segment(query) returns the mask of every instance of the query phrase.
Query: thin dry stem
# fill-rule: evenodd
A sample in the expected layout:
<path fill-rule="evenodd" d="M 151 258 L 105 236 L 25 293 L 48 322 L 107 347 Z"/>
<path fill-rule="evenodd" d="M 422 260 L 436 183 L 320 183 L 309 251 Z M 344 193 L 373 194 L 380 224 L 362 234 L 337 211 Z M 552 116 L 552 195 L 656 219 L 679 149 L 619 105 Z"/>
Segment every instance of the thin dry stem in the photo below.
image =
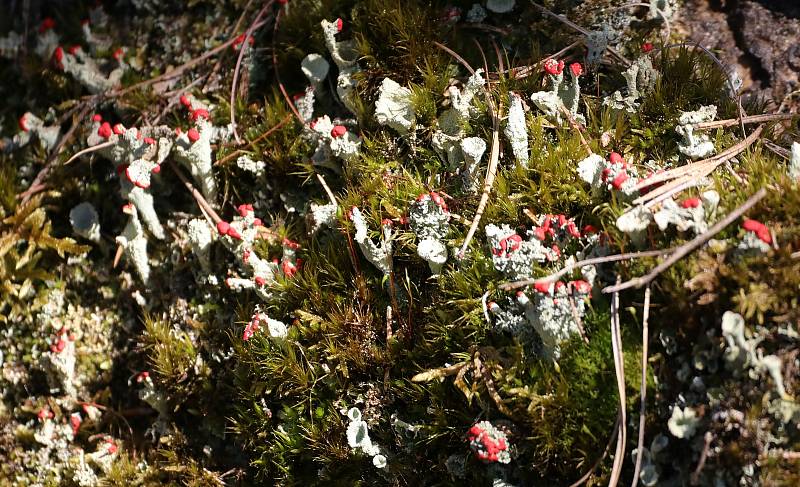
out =
<path fill-rule="evenodd" d="M 647 376 L 648 352 L 649 338 L 648 321 L 650 309 L 651 288 L 649 285 L 645 288 L 642 333 L 642 352 L 640 392 L 639 426 L 636 459 L 632 483 L 632 487 L 637 487 L 642 463 L 645 433 L 646 414 L 646 398 L 647 386 L 646 382 Z"/>
<path fill-rule="evenodd" d="M 583 266 L 634 259 L 652 257 L 658 257 L 672 252 L 676 250 L 674 247 L 669 249 L 657 250 L 628 253 L 586 259 L 569 264 L 558 271 L 545 277 L 518 281 L 501 284 L 498 288 L 504 291 L 508 291 L 540 283 L 544 283 L 553 282 L 565 274 L 571 272 L 575 269 Z"/>

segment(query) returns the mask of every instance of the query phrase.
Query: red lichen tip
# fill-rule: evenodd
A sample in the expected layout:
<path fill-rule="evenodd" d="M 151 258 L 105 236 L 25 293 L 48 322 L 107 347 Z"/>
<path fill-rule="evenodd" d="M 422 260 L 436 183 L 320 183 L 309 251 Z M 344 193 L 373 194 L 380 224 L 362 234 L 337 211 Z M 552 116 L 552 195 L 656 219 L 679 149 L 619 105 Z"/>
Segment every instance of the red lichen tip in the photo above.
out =
<path fill-rule="evenodd" d="M 196 121 L 200 118 L 206 119 L 206 120 L 210 119 L 210 115 L 208 111 L 208 110 L 200 108 L 199 109 L 193 110 L 191 113 L 191 120 Z"/>
<path fill-rule="evenodd" d="M 696 208 L 700 206 L 701 202 L 700 198 L 696 197 L 692 197 L 694 198 L 688 198 L 683 200 L 679 205 L 683 208 Z"/>
<path fill-rule="evenodd" d="M 643 53 L 648 53 L 652 51 L 654 47 L 652 43 L 648 42 L 644 42 L 641 47 Z"/>
<path fill-rule="evenodd" d="M 565 65 L 564 61 L 557 61 L 551 58 L 544 62 L 544 68 L 547 73 L 554 76 L 559 75 L 563 72 L 564 65 Z"/>
<path fill-rule="evenodd" d="M 229 237 L 239 240 L 243 239 L 242 238 L 240 234 L 234 227 L 230 226 L 229 227 L 226 233 Z"/>
<path fill-rule="evenodd" d="M 200 136 L 199 132 L 196 128 L 192 128 L 188 130 L 187 135 L 190 141 L 193 143 L 199 140 Z"/>
<path fill-rule="evenodd" d="M 116 49 L 113 54 L 113 58 L 118 61 L 120 61 L 122 58 L 124 53 L 124 49 L 120 47 L 121 48 Z"/>
<path fill-rule="evenodd" d="M 331 131 L 331 136 L 335 138 L 341 137 L 345 135 L 347 132 L 347 128 L 341 125 L 335 125 Z"/>
<path fill-rule="evenodd" d="M 118 135 L 121 135 L 125 133 L 125 127 L 121 124 L 118 123 L 113 126 L 113 132 Z"/>
<path fill-rule="evenodd" d="M 73 434 L 73 435 L 77 435 L 78 432 L 82 421 L 79 413 L 73 413 L 70 417 L 70 423 L 72 428 Z"/>
<path fill-rule="evenodd" d="M 228 232 L 230 228 L 230 224 L 229 223 L 224 221 L 221 221 L 216 224 L 216 227 L 220 235 L 226 235 Z"/>
<path fill-rule="evenodd" d="M 263 277 L 257 276 L 254 279 L 255 283 L 259 286 L 262 287 L 266 284 L 266 280 Z"/>
<path fill-rule="evenodd" d="M 74 55 L 78 52 L 77 51 L 81 50 L 81 46 L 79 45 L 73 45 L 68 48 L 68 52 L 70 55 Z"/>
<path fill-rule="evenodd" d="M 103 122 L 99 128 L 97 134 L 106 139 L 110 138 L 113 133 L 111 126 L 108 122 Z"/>
<path fill-rule="evenodd" d="M 570 65 L 570 70 L 574 76 L 578 77 L 582 75 L 583 73 L 583 69 L 581 64 L 579 63 L 574 63 Z"/>
<path fill-rule="evenodd" d="M 335 22 L 336 22 L 336 26 L 337 32 L 341 32 L 343 28 L 343 21 L 341 18 L 337 18 Z"/>
<path fill-rule="evenodd" d="M 146 144 L 151 145 L 155 144 L 155 140 L 153 138 L 149 137 L 144 137 L 144 139 L 143 139 Z"/>
<path fill-rule="evenodd" d="M 768 244 L 772 245 L 772 237 L 770 232 L 767 226 L 760 222 L 752 219 L 745 219 L 742 224 L 742 228 L 743 228 L 747 231 L 755 233 L 758 238 L 762 241 Z"/>
<path fill-rule="evenodd" d="M 621 171 L 612 181 L 612 185 L 615 189 L 620 190 L 625 182 L 628 180 L 628 175 L 626 171 Z"/>
<path fill-rule="evenodd" d="M 550 293 L 551 286 L 551 282 L 538 282 L 534 284 L 534 289 L 538 292 L 546 294 Z"/>
<path fill-rule="evenodd" d="M 189 98 L 184 94 L 182 95 L 181 95 L 179 99 L 181 104 L 187 108 L 191 109 L 191 102 Z"/>
<path fill-rule="evenodd" d="M 151 172 L 155 174 L 159 174 L 161 170 L 161 166 L 159 165 L 155 165 L 151 171 Z"/>
<path fill-rule="evenodd" d="M 148 371 L 144 371 L 140 373 L 139 373 L 136 378 L 137 383 L 140 383 L 147 379 L 149 377 L 149 373 Z"/>
<path fill-rule="evenodd" d="M 27 113 L 21 116 L 18 121 L 18 124 L 21 130 L 28 132 L 30 129 L 27 124 Z"/>
<path fill-rule="evenodd" d="M 263 225 L 263 223 L 261 219 L 259 218 L 254 218 L 253 221 L 253 226 L 258 227 L 264 226 Z"/>
<path fill-rule="evenodd" d="M 102 116 L 99 114 L 95 114 L 92 116 L 92 120 L 95 122 L 102 122 Z"/>
<path fill-rule="evenodd" d="M 45 32 L 55 27 L 56 24 L 53 18 L 49 17 L 45 17 L 42 21 L 38 29 L 38 31 L 40 34 Z"/>
<path fill-rule="evenodd" d="M 392 224 L 392 223 L 391 219 L 385 218 L 381 220 L 381 224 L 384 226 L 391 226 Z"/>
<path fill-rule="evenodd" d="M 430 195 L 431 200 L 438 206 L 447 213 L 448 209 L 448 208 L 445 201 L 444 200 L 437 192 L 431 192 Z"/>
<path fill-rule="evenodd" d="M 241 217 L 246 217 L 247 214 L 254 211 L 253 206 L 250 204 L 242 204 L 237 207 L 237 212 L 239 213 Z"/>
<path fill-rule="evenodd" d="M 300 244 L 299 243 L 287 238 L 283 238 L 282 245 L 293 250 L 296 250 L 300 248 Z"/>
<path fill-rule="evenodd" d="M 611 152 L 609 159 L 611 163 L 618 164 L 625 164 L 625 160 L 624 159 L 619 153 L 615 152 Z"/>
<path fill-rule="evenodd" d="M 38 418 L 43 421 L 47 419 L 51 419 L 54 417 L 54 413 L 48 409 L 46 408 L 41 408 L 37 414 Z"/>
<path fill-rule="evenodd" d="M 278 4 L 283 5 L 287 4 L 289 0 L 276 0 Z"/>
<path fill-rule="evenodd" d="M 56 64 L 60 69 L 64 69 L 62 61 L 64 56 L 64 52 L 62 46 L 57 46 L 53 53 L 53 58 Z"/>

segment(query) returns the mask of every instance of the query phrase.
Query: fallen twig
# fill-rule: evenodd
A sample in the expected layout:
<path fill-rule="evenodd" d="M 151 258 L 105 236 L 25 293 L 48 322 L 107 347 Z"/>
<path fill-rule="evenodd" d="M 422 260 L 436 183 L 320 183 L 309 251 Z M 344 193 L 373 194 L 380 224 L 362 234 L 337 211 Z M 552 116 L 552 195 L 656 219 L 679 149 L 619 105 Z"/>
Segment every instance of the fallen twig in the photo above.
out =
<path fill-rule="evenodd" d="M 670 256 L 652 270 L 645 276 L 632 279 L 623 283 L 607 287 L 603 289 L 603 293 L 615 293 L 622 290 L 635 287 L 639 288 L 651 282 L 661 273 L 673 265 L 681 259 L 704 244 L 714 236 L 732 223 L 759 201 L 766 196 L 766 189 L 762 188 L 737 208 L 702 234 L 677 248 Z"/>
<path fill-rule="evenodd" d="M 745 124 L 760 123 L 774 121 L 780 121 L 791 120 L 800 117 L 800 114 L 775 113 L 773 114 L 750 115 L 741 118 L 741 122 Z M 693 124 L 693 128 L 697 130 L 701 130 L 733 126 L 740 122 L 740 119 L 736 118 L 737 119 L 727 119 Z"/>

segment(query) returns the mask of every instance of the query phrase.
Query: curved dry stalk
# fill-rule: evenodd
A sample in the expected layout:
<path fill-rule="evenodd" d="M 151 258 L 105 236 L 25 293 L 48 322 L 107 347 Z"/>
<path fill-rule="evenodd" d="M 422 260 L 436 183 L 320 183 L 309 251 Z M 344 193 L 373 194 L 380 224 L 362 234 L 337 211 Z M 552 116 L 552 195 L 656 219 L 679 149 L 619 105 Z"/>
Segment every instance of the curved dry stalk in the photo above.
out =
<path fill-rule="evenodd" d="M 640 409 L 637 451 L 636 459 L 632 483 L 632 487 L 637 487 L 639 478 L 643 454 L 645 432 L 646 394 L 647 389 L 646 385 L 648 354 L 649 337 L 648 322 L 650 307 L 651 287 L 648 285 L 645 290 L 644 301 L 642 340 L 642 352 L 640 394 Z"/>
<path fill-rule="evenodd" d="M 320 173 L 316 173 L 316 176 L 327 195 L 330 201 L 334 206 L 338 206 L 338 203 L 334 194 L 324 178 Z"/>
<path fill-rule="evenodd" d="M 619 431 L 619 427 L 621 416 L 622 415 L 618 412 L 617 418 L 606 446 L 601 456 L 583 476 L 568 487 L 579 487 L 587 481 L 600 464 L 607 456 L 612 444 L 617 437 Z"/>
<path fill-rule="evenodd" d="M 491 153 L 483 190 L 477 209 L 464 242 L 458 253 L 458 258 L 462 259 L 470 242 L 476 231 L 483 213 L 488 202 L 489 196 L 496 176 L 500 150 L 499 127 L 499 114 L 495 114 L 493 125 L 493 133 Z"/>
<path fill-rule="evenodd" d="M 612 347 L 618 391 L 620 415 L 619 432 L 617 439 L 616 449 L 611 474 L 609 481 L 609 487 L 614 487 L 618 484 L 624 459 L 625 451 L 625 446 L 627 442 L 626 407 L 626 394 L 624 378 L 624 361 L 622 348 L 621 335 L 619 316 L 619 295 L 616 291 L 613 296 L 611 307 L 611 319 Z M 620 279 L 618 275 L 617 282 L 619 283 Z"/>
<path fill-rule="evenodd" d="M 112 141 L 108 141 L 103 143 L 84 149 L 78 152 L 71 157 L 63 164 L 64 166 L 68 165 L 78 158 L 84 155 L 100 150 L 104 148 L 109 147 L 116 143 Z"/>
<path fill-rule="evenodd" d="M 604 288 L 602 292 L 608 294 L 634 287 L 638 288 L 650 283 L 661 273 L 673 265 L 678 261 L 704 244 L 714 236 L 732 223 L 753 206 L 766 196 L 766 189 L 762 188 L 741 205 L 702 234 L 677 248 L 669 257 L 650 271 L 647 275 L 635 278 L 620 284 Z"/>

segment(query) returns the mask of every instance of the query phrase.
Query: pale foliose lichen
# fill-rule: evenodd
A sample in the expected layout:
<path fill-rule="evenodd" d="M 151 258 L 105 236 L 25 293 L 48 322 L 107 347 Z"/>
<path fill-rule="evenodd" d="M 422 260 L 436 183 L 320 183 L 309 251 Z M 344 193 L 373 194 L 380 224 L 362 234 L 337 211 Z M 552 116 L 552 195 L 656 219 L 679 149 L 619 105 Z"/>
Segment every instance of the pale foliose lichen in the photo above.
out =
<path fill-rule="evenodd" d="M 448 251 L 444 241 L 449 230 L 449 223 L 450 214 L 444 201 L 438 193 L 433 192 L 428 194 L 421 194 L 409 209 L 409 222 L 412 230 L 418 238 L 417 251 L 419 256 L 427 261 L 433 274 L 438 275 L 447 259 Z"/>
<path fill-rule="evenodd" d="M 710 190 L 703 193 L 701 198 L 688 198 L 684 200 L 679 204 L 674 199 L 670 198 L 663 202 L 660 209 L 654 213 L 653 218 L 661 231 L 666 230 L 669 225 L 673 225 L 681 232 L 686 231 L 691 229 L 695 234 L 700 234 L 706 231 L 708 224 L 706 220 L 706 215 L 711 213 L 715 210 L 719 200 L 719 195 L 716 191 Z"/>
<path fill-rule="evenodd" d="M 199 118 L 196 122 L 197 128 L 193 128 L 177 136 L 174 147 L 174 153 L 176 160 L 188 167 L 194 179 L 199 183 L 201 192 L 213 204 L 217 195 L 217 189 L 212 168 L 212 159 L 211 140 L 214 130 L 210 121 L 204 118 Z"/>
<path fill-rule="evenodd" d="M 335 228 L 336 217 L 338 206 L 332 203 L 324 204 L 313 203 L 310 203 L 308 217 L 312 235 L 316 233 L 324 227 Z"/>
<path fill-rule="evenodd" d="M 59 125 L 45 126 L 44 121 L 27 111 L 19 120 L 19 126 L 22 131 L 15 136 L 13 140 L 13 147 L 21 147 L 27 144 L 34 137 L 39 140 L 44 148 L 48 151 L 55 147 L 60 133 L 60 129 Z"/>
<path fill-rule="evenodd" d="M 333 159 L 337 158 L 347 162 L 357 158 L 360 152 L 361 139 L 348 129 L 345 125 L 333 122 L 328 116 L 324 115 L 316 119 L 309 124 L 309 130 L 312 137 L 316 140 L 317 148 L 311 158 L 312 164 L 328 168 L 341 174 L 341 164 Z"/>
<path fill-rule="evenodd" d="M 616 225 L 619 230 L 629 235 L 634 244 L 638 245 L 642 245 L 645 240 L 647 228 L 653 220 L 653 215 L 651 211 L 642 205 L 637 205 L 623 213 L 616 221 Z"/>
<path fill-rule="evenodd" d="M 350 447 L 355 450 L 360 450 L 364 453 L 372 457 L 374 466 L 381 469 L 386 467 L 387 463 L 386 457 L 382 454 L 379 446 L 373 443 L 369 436 L 368 425 L 362 418 L 361 411 L 357 408 L 353 407 L 348 410 L 347 414 L 349 421 L 347 429 L 347 440 Z"/>
<path fill-rule="evenodd" d="M 112 70 L 107 76 L 102 73 L 96 61 L 86 53 L 80 47 L 64 52 L 62 48 L 58 47 L 55 52 L 55 57 L 61 68 L 87 89 L 90 93 L 95 94 L 103 93 L 119 85 L 121 79 L 125 71 L 124 65 L 120 63 L 119 67 Z"/>
<path fill-rule="evenodd" d="M 479 90 L 483 89 L 485 82 L 482 69 L 478 69 L 470 76 L 462 90 L 452 85 L 448 89 L 448 94 L 450 99 L 451 107 L 446 110 L 437 119 L 438 130 L 432 135 L 432 146 L 439 156 L 448 163 L 450 169 L 455 170 L 464 162 L 464 156 L 461 150 L 460 144 L 465 134 L 465 126 L 473 116 L 475 110 L 472 104 L 472 100 Z"/>
<path fill-rule="evenodd" d="M 682 112 L 675 130 L 683 139 L 678 146 L 680 152 L 693 160 L 700 159 L 707 157 L 714 152 L 714 144 L 707 134 L 695 134 L 694 124 L 713 121 L 717 113 L 717 107 L 714 105 L 701 106 L 698 110 L 687 112 Z"/>
<path fill-rule="evenodd" d="M 542 91 L 531 94 L 530 99 L 545 115 L 548 119 L 557 124 L 563 124 L 563 113 L 568 113 L 571 118 L 581 124 L 586 124 L 585 117 L 578 113 L 580 97 L 580 88 L 579 79 L 583 72 L 583 67 L 578 63 L 574 63 L 569 66 L 570 81 L 564 84 L 564 62 L 553 59 L 549 59 L 544 62 L 544 67 L 551 89 L 547 91 Z"/>
<path fill-rule="evenodd" d="M 22 36 L 11 30 L 6 37 L 0 37 L 0 57 L 8 59 L 13 59 L 17 54 L 22 43 Z"/>
<path fill-rule="evenodd" d="M 789 177 L 795 180 L 800 179 L 800 143 L 793 142 L 791 148 L 791 153 L 790 162 L 788 170 Z"/>
<path fill-rule="evenodd" d="M 353 76 L 359 69 L 356 63 L 358 52 L 353 41 L 337 41 L 335 36 L 343 29 L 343 21 L 339 18 L 332 22 L 325 20 L 321 21 L 325 42 L 332 57 L 339 70 L 337 82 L 337 93 L 342 103 L 352 112 L 356 113 L 356 106 L 353 99 L 356 82 Z"/>
<path fill-rule="evenodd" d="M 529 158 L 528 149 L 528 141 L 527 126 L 523 107 L 521 97 L 514 93 L 509 93 L 510 105 L 504 134 L 510 143 L 512 151 L 517 162 L 523 167 L 527 167 Z"/>
<path fill-rule="evenodd" d="M 466 21 L 470 23 L 480 23 L 484 21 L 488 15 L 486 10 L 478 3 L 474 3 L 469 10 L 466 15 Z"/>
<path fill-rule="evenodd" d="M 787 399 L 788 397 L 783 381 L 782 366 L 780 358 L 774 355 L 764 356 L 758 345 L 764 339 L 758 336 L 748 339 L 746 335 L 746 330 L 744 318 L 736 312 L 726 311 L 722 316 L 721 330 L 726 343 L 725 353 L 724 357 L 728 365 L 734 372 L 747 373 L 751 379 L 758 380 L 764 372 L 768 373 L 773 381 L 776 392 L 781 399 Z"/>
<path fill-rule="evenodd" d="M 213 240 L 213 235 L 209 223 L 203 219 L 192 219 L 188 224 L 187 234 L 193 252 L 197 256 L 203 270 L 206 272 L 210 272 L 210 262 L 209 260 L 211 244 Z"/>
<path fill-rule="evenodd" d="M 367 224 L 363 216 L 357 207 L 351 208 L 351 218 L 354 224 L 356 231 L 354 239 L 358 244 L 366 258 L 376 267 L 386 275 L 390 274 L 392 270 L 392 245 L 393 235 L 390 222 L 382 222 L 382 239 L 380 245 L 375 244 L 369 237 Z"/>
<path fill-rule="evenodd" d="M 72 208 L 69 215 L 70 222 L 75 233 L 80 236 L 96 243 L 100 243 L 100 230 L 99 217 L 93 205 L 88 202 L 83 202 Z"/>
<path fill-rule="evenodd" d="M 262 176 L 264 173 L 266 165 L 264 161 L 256 161 L 252 160 L 248 155 L 244 155 L 237 158 L 236 163 L 237 167 L 258 177 Z"/>
<path fill-rule="evenodd" d="M 329 72 L 330 66 L 329 64 L 322 55 L 315 53 L 309 53 L 301 62 L 301 69 L 304 74 L 312 85 L 316 89 L 327 76 Z"/>
<path fill-rule="evenodd" d="M 388 126 L 402 134 L 408 133 L 415 126 L 415 111 L 411 99 L 411 90 L 398 84 L 389 78 L 384 78 L 379 89 L 379 97 L 375 104 L 375 116 L 379 124 Z"/>
<path fill-rule="evenodd" d="M 486 4 L 486 8 L 490 11 L 497 13 L 505 13 L 509 12 L 514 8 L 515 4 L 515 0 L 487 0 Z"/>
<path fill-rule="evenodd" d="M 150 270 L 147 251 L 147 239 L 140 221 L 136 207 L 132 204 L 128 204 L 123 207 L 123 212 L 129 215 L 129 220 L 121 235 L 116 237 L 116 241 L 124 250 L 126 256 L 133 265 L 142 281 L 145 285 L 149 284 Z"/>
<path fill-rule="evenodd" d="M 464 158 L 464 166 L 461 174 L 464 190 L 469 192 L 476 193 L 479 188 L 480 178 L 477 177 L 478 170 L 482 158 L 486 150 L 487 146 L 486 142 L 482 139 L 478 137 L 468 137 L 461 140 L 460 145 Z"/>
<path fill-rule="evenodd" d="M 652 91 L 658 79 L 659 75 L 658 71 L 654 69 L 650 56 L 646 55 L 641 55 L 622 73 L 627 83 L 627 90 L 625 94 L 620 91 L 616 91 L 603 99 L 603 105 L 608 106 L 617 111 L 625 111 L 629 113 L 635 113 L 639 106 L 639 99 Z"/>
<path fill-rule="evenodd" d="M 689 407 L 681 408 L 677 406 L 673 406 L 672 414 L 668 422 L 668 429 L 675 437 L 683 439 L 691 438 L 694 434 L 700 422 L 700 421 L 695 410 Z"/>

